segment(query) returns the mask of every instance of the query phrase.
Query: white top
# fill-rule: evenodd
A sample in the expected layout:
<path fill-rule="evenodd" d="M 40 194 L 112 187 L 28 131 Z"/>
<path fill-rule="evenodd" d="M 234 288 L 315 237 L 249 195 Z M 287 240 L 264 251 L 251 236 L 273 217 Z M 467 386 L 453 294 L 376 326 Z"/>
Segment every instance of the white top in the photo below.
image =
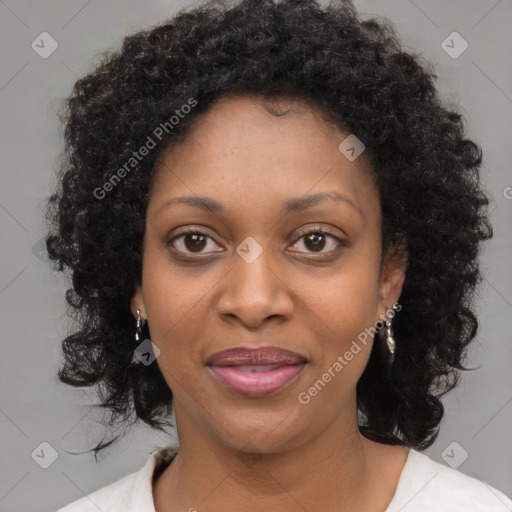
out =
<path fill-rule="evenodd" d="M 385 512 L 512 512 L 512 501 L 505 494 L 475 478 L 466 475 L 457 470 L 434 461 L 421 452 L 410 449 L 393 498 Z M 56 512 L 133 512 L 155 512 L 152 490 L 152 479 L 163 471 L 173 459 L 179 448 L 179 444 L 171 444 L 153 450 L 149 459 L 142 468 L 61 508 Z"/>

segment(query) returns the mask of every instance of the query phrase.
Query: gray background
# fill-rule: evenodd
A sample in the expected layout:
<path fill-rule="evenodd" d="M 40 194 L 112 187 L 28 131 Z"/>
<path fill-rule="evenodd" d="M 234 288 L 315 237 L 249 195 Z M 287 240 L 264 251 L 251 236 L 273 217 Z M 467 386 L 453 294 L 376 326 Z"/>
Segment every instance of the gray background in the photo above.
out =
<path fill-rule="evenodd" d="M 0 80 L 2 186 L 0 196 L 1 255 L 0 292 L 1 313 L 0 404 L 0 512 L 52 511 L 139 468 L 146 462 L 149 450 L 175 440 L 141 427 L 134 429 L 97 464 L 91 454 L 76 456 L 65 451 L 84 451 L 102 436 L 102 428 L 94 422 L 98 414 L 88 405 L 96 401 L 93 393 L 71 388 L 57 382 L 56 371 L 60 358 L 60 341 L 65 337 L 70 321 L 66 318 L 64 295 L 67 284 L 64 277 L 51 273 L 41 246 L 44 233 L 41 208 L 54 182 L 53 174 L 62 148 L 61 130 L 54 112 L 62 99 L 68 96 L 75 80 L 92 70 L 97 52 L 119 46 L 124 35 L 166 19 L 187 2 L 171 0 L 120 1 L 76 0 L 42 1 L 0 0 L 1 75 Z M 477 302 L 481 329 L 472 349 L 470 363 L 481 368 L 463 375 L 460 387 L 444 398 L 446 413 L 437 442 L 424 453 L 444 465 L 447 452 L 458 463 L 469 454 L 457 469 L 490 484 L 512 497 L 512 389 L 510 319 L 512 312 L 512 286 L 510 260 L 512 249 L 512 184 L 511 163 L 512 104 L 511 37 L 512 0 L 385 0 L 355 0 L 360 14 L 390 17 L 397 28 L 407 49 L 416 50 L 434 62 L 440 91 L 449 99 L 461 104 L 467 118 L 468 136 L 477 140 L 484 150 L 483 180 L 493 199 L 490 210 L 496 237 L 486 245 L 482 260 L 486 278 Z M 57 51 L 43 60 L 30 45 L 45 30 L 58 42 Z M 451 58 L 440 45 L 455 30 L 470 44 L 459 58 Z M 55 449 L 59 457 L 46 469 L 41 468 L 30 455 L 44 441 Z"/>

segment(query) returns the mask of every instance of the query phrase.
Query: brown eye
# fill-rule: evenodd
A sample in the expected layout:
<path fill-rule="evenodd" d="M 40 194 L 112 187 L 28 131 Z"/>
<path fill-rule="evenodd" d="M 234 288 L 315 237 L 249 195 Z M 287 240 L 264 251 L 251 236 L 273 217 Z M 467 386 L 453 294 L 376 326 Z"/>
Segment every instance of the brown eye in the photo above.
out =
<path fill-rule="evenodd" d="M 171 245 L 181 253 L 188 254 L 201 254 L 211 252 L 217 252 L 219 251 L 214 249 L 211 251 L 203 251 L 208 245 L 208 241 L 211 240 L 215 243 L 214 239 L 205 233 L 198 231 L 191 230 L 180 234 L 174 237 L 168 241 L 168 245 Z"/>
<path fill-rule="evenodd" d="M 193 233 L 184 235 L 183 243 L 186 248 L 192 252 L 200 252 L 206 245 L 206 236 L 200 234 Z"/>
<path fill-rule="evenodd" d="M 312 233 L 304 237 L 304 245 L 310 250 L 316 252 L 322 251 L 326 244 L 326 235 L 322 233 Z"/>
<path fill-rule="evenodd" d="M 303 245 L 306 249 L 306 251 L 298 251 L 301 252 L 322 253 L 322 254 L 331 252 L 340 246 L 346 245 L 344 241 L 323 229 L 324 228 L 314 228 L 302 234 L 298 242 L 297 242 L 291 247 L 296 249 L 299 246 Z M 323 250 L 327 247 L 327 250 Z"/>

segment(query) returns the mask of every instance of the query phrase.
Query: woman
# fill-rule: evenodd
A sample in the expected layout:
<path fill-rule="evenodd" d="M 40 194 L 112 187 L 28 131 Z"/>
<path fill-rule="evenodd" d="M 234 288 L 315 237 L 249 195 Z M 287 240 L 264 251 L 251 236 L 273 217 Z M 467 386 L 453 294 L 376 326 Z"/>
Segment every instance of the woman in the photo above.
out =
<path fill-rule="evenodd" d="M 462 115 L 444 106 L 434 86 L 434 75 L 417 55 L 405 54 L 391 26 L 374 20 L 362 21 L 349 2 L 323 7 L 311 0 L 247 0 L 228 6 L 214 2 L 181 13 L 160 26 L 127 37 L 120 52 L 108 55 L 94 71 L 77 82 L 68 103 L 66 126 L 67 160 L 60 173 L 61 188 L 49 200 L 48 252 L 60 271 L 68 266 L 74 279 L 66 299 L 77 312 L 78 330 L 63 341 L 65 360 L 59 379 L 73 386 L 99 385 L 103 404 L 111 413 L 111 424 L 134 417 L 163 430 L 174 410 L 179 444 L 157 448 L 141 469 L 62 508 L 60 512 L 96 510 L 154 512 L 182 510 L 391 511 L 506 510 L 512 503 L 502 492 L 428 458 L 420 452 L 434 442 L 444 412 L 440 397 L 455 386 L 467 346 L 476 335 L 477 321 L 470 302 L 480 278 L 477 257 L 480 243 L 493 235 L 486 216 L 487 199 L 477 181 L 482 150 L 464 135 Z"/>

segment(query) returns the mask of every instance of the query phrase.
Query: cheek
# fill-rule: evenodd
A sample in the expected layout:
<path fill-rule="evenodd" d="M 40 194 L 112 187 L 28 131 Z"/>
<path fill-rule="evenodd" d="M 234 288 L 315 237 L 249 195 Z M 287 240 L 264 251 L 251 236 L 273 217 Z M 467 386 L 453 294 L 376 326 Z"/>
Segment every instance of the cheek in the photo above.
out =
<path fill-rule="evenodd" d="M 308 376 L 300 390 L 298 397 L 299 403 L 309 408 L 312 426 L 319 426 L 329 417 L 344 409 L 354 398 L 357 383 L 366 367 L 371 352 L 373 335 L 374 317 L 378 304 L 378 299 L 375 289 L 375 276 L 371 271 L 361 275 L 340 273 L 322 282 L 322 292 L 310 293 L 306 295 L 304 314 L 309 316 L 305 319 L 313 344 L 311 348 L 312 358 Z"/>
<path fill-rule="evenodd" d="M 303 322 L 314 342 L 311 348 L 312 361 L 311 372 L 307 381 L 306 397 L 315 398 L 315 403 L 319 404 L 332 403 L 342 407 L 344 402 L 355 390 L 356 385 L 367 364 L 371 352 L 374 322 L 378 309 L 378 263 L 373 257 L 358 253 L 345 258 L 343 264 L 324 277 L 304 280 L 301 293 L 304 303 Z"/>
<path fill-rule="evenodd" d="M 296 289 L 298 295 L 309 309 L 311 317 L 317 317 L 327 329 L 331 330 L 331 337 L 335 336 L 341 342 L 365 329 L 373 324 L 379 303 L 378 264 L 374 257 L 355 252 L 343 259 L 341 265 L 309 275 L 302 271 L 290 277 L 290 282 L 300 283 Z"/>
<path fill-rule="evenodd" d="M 210 279 L 210 273 L 200 272 L 188 270 L 184 271 L 178 268 L 164 253 L 160 254 L 156 251 L 149 251 L 144 261 L 143 277 L 144 299 L 150 327 L 152 340 L 161 352 L 158 361 L 159 365 L 171 371 L 176 375 L 192 364 L 202 364 L 202 359 L 205 355 L 200 350 L 200 343 L 194 343 L 194 340 L 204 340 L 208 332 L 204 332 L 211 314 L 211 294 L 215 292 L 213 285 L 220 278 Z"/>

